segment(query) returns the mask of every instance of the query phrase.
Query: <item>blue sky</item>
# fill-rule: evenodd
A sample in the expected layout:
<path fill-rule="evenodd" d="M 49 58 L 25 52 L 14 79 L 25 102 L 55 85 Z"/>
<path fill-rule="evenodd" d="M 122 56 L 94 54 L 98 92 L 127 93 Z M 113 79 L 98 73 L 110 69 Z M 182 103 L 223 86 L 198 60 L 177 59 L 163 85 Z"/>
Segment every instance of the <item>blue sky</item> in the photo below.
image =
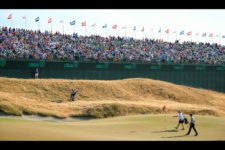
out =
<path fill-rule="evenodd" d="M 52 30 L 61 32 L 63 31 L 63 27 L 59 20 L 64 20 L 64 33 L 71 34 L 74 32 L 74 27 L 78 35 L 85 35 L 85 27 L 81 27 L 81 22 L 86 21 L 87 25 L 86 30 L 88 35 L 95 34 L 96 30 L 98 35 L 106 36 L 106 29 L 101 28 L 104 24 L 108 24 L 107 35 L 116 35 L 125 36 L 125 31 L 122 27 L 126 26 L 126 35 L 132 37 L 141 38 L 145 37 L 162 38 L 167 41 L 175 41 L 176 35 L 171 32 L 177 31 L 177 37 L 183 40 L 215 42 L 219 43 L 219 38 L 215 36 L 220 33 L 220 37 L 225 34 L 225 9 L 205 9 L 197 10 L 187 9 L 189 10 L 181 9 L 152 9 L 112 9 L 0 9 L 0 26 L 11 26 L 11 20 L 6 19 L 12 12 L 12 26 L 18 28 L 25 28 L 25 20 L 21 18 L 25 15 L 27 24 L 26 28 L 36 30 L 38 29 L 38 23 L 34 21 L 36 17 L 40 16 L 40 31 L 51 30 L 51 24 L 47 23 L 49 18 L 52 18 Z M 209 36 L 210 32 L 214 34 L 214 38 L 208 37 L 202 39 L 201 35 L 206 32 Z M 179 37 L 179 32 L 183 30 L 185 31 L 185 36 L 180 36 Z M 74 20 L 76 21 L 76 25 L 72 26 L 68 23 Z M 225 45 L 225 38 L 220 38 L 220 43 Z M 113 30 L 112 27 L 115 23 L 118 26 L 117 30 Z M 193 36 L 186 36 L 188 31 L 192 31 Z M 169 37 L 165 32 L 166 29 L 170 29 Z M 90 26 L 96 22 L 96 28 Z M 145 31 L 141 32 L 141 27 L 145 27 Z M 136 33 L 132 30 L 135 25 L 136 27 Z M 161 27 L 162 33 L 157 32 Z M 195 36 L 195 33 L 199 33 L 200 36 Z"/>

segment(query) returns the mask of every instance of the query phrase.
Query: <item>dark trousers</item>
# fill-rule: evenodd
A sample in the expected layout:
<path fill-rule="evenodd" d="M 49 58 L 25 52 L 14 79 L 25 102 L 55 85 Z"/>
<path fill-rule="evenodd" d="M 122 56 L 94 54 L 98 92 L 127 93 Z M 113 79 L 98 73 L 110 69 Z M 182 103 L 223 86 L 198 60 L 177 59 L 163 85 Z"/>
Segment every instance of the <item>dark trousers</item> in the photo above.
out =
<path fill-rule="evenodd" d="M 195 127 L 195 124 L 192 124 L 192 122 L 189 128 L 189 130 L 187 134 L 190 134 L 192 127 L 195 132 L 197 136 L 198 134 L 198 133 Z"/>

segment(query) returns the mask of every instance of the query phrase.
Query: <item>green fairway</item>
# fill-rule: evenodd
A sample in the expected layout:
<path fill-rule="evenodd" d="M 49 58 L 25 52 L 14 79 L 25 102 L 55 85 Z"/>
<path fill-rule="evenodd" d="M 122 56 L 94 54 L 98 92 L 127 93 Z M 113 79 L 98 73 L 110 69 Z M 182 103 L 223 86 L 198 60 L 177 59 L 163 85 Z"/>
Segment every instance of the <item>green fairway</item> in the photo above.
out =
<path fill-rule="evenodd" d="M 196 115 L 196 128 L 199 132 L 199 136 L 194 136 L 194 131 L 192 131 L 190 136 L 184 136 L 188 129 L 189 125 L 185 125 L 185 130 L 179 130 L 182 128 L 180 126 L 178 131 L 174 128 L 177 124 L 178 119 L 175 114 L 170 114 L 166 116 L 166 121 L 164 115 L 157 114 L 159 115 L 140 115 L 100 119 L 85 121 L 67 122 L 59 121 L 55 122 L 51 121 L 36 121 L 26 120 L 21 118 L 5 117 L 0 117 L 0 140 L 4 141 L 7 140 L 76 140 L 99 140 L 103 141 L 114 140 L 155 140 L 159 141 L 163 140 L 172 140 L 174 141 L 189 140 L 193 141 L 198 140 L 225 140 L 225 117 L 200 116 Z M 186 116 L 188 119 L 189 121 L 189 116 Z"/>

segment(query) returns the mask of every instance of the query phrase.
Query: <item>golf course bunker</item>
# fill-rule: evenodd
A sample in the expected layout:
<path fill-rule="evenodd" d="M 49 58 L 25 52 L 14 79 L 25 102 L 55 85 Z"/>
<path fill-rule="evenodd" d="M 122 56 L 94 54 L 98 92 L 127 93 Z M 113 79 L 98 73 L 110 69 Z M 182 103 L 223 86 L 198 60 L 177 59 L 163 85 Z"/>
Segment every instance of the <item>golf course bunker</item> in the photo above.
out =
<path fill-rule="evenodd" d="M 49 116 L 32 115 L 30 115 L 22 114 L 22 116 L 21 117 L 26 120 L 39 121 L 44 121 L 59 122 L 67 122 L 82 121 L 86 121 L 96 119 L 93 117 L 85 117 L 77 116 L 64 118 L 60 118 Z"/>

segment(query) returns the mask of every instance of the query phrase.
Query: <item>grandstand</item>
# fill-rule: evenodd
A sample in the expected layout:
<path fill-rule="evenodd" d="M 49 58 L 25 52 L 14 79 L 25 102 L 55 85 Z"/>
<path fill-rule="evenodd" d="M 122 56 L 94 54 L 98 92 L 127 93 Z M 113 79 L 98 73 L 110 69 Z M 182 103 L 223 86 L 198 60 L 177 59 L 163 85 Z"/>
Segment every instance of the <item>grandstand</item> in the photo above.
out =
<path fill-rule="evenodd" d="M 23 78 L 33 78 L 35 68 L 40 68 L 40 78 L 55 78 L 78 79 L 91 79 L 106 80 L 130 78 L 149 78 L 167 81 L 179 84 L 203 88 L 215 90 L 221 92 L 225 92 L 225 72 L 225 46 L 216 44 L 187 42 L 180 43 L 179 40 L 173 43 L 160 40 L 147 39 L 137 40 L 132 38 L 116 37 L 104 37 L 93 35 L 92 36 L 64 35 L 58 32 L 54 33 L 20 29 L 2 27 L 0 30 L 0 76 Z"/>

